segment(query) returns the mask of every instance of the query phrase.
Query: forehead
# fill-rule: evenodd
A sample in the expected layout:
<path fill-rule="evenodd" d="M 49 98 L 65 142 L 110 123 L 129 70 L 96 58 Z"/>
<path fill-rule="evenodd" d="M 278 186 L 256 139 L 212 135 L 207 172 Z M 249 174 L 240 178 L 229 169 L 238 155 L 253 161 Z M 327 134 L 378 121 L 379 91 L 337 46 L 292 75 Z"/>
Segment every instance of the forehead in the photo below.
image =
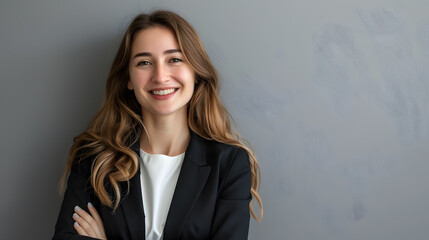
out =
<path fill-rule="evenodd" d="M 132 47 L 132 53 L 143 52 L 151 52 L 155 53 L 159 51 L 160 52 L 171 49 L 179 49 L 179 45 L 173 32 L 165 27 L 155 26 L 150 28 L 139 31 L 135 36 L 133 40 Z"/>

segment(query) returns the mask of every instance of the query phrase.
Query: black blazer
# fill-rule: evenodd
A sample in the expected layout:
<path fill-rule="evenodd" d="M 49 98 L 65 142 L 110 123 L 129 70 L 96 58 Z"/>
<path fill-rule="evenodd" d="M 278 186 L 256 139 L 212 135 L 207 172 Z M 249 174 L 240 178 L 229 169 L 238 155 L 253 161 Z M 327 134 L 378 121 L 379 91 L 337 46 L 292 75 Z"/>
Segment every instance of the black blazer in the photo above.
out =
<path fill-rule="evenodd" d="M 179 239 L 187 240 L 198 239 L 232 239 L 236 240 L 247 239 L 250 216 L 249 210 L 251 178 L 251 172 L 248 154 L 242 149 L 213 141 L 206 140 L 191 132 L 191 139 L 186 151 L 184 160 L 176 186 L 164 229 L 164 240 Z M 93 239 L 87 237 L 79 236 L 73 227 L 74 220 L 72 218 L 76 204 L 87 211 L 87 203 L 92 202 L 102 218 L 108 240 L 122 239 L 127 240 L 138 240 L 145 239 L 145 217 L 143 209 L 140 176 L 140 170 L 130 180 L 129 194 L 125 196 L 115 213 L 109 207 L 102 205 L 96 196 L 89 182 L 90 171 L 93 158 L 88 158 L 77 163 L 72 167 L 58 219 L 55 228 L 54 240 L 61 239 Z M 139 143 L 130 147 L 139 155 Z M 123 190 L 127 189 L 127 183 L 120 183 Z"/>

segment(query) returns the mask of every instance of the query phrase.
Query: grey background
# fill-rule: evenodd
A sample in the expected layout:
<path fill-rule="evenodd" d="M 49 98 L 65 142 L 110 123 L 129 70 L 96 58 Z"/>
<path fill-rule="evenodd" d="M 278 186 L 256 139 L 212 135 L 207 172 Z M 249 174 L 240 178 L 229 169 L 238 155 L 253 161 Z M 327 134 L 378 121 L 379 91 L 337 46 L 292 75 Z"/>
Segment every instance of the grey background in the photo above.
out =
<path fill-rule="evenodd" d="M 100 105 L 108 70 L 126 26 L 136 14 L 161 8 L 178 12 L 191 22 L 200 35 L 210 56 L 222 77 L 221 95 L 225 104 L 235 119 L 242 135 L 252 143 L 262 169 L 262 184 L 260 192 L 264 203 L 265 216 L 262 222 L 251 221 L 250 239 L 334 240 L 373 239 L 427 239 L 429 235 L 429 187 L 428 183 L 429 161 L 429 26 L 428 1 L 372 0 L 349 1 L 339 0 L 268 1 L 236 0 L 209 1 L 189 0 L 184 1 L 44 0 L 33 1 L 1 0 L 0 5 L 0 151 L 1 216 L 0 233 L 2 239 L 49 239 L 52 235 L 61 200 L 57 190 L 72 138 L 83 130 Z"/>

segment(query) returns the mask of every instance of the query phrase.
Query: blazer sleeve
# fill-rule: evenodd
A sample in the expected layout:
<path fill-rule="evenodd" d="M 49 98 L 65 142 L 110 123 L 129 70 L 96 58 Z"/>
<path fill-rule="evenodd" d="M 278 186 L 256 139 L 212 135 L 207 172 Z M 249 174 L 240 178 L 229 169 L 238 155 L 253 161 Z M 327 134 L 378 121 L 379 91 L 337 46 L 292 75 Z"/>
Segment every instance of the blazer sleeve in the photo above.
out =
<path fill-rule="evenodd" d="M 91 201 L 92 188 L 89 183 L 90 171 L 92 159 L 84 159 L 86 160 L 79 161 L 74 164 L 69 175 L 67 183 L 67 188 L 65 192 L 59 215 L 56 223 L 54 237 L 53 235 L 53 240 L 94 240 L 95 238 L 80 236 L 73 227 L 74 221 L 72 218 L 74 211 L 74 207 L 78 206 L 88 212 L 87 203 Z"/>
<path fill-rule="evenodd" d="M 226 240 L 231 239 L 238 240 L 247 239 L 248 235 L 250 216 L 249 204 L 252 197 L 250 192 L 251 184 L 251 173 L 249 157 L 246 151 L 242 149 L 237 149 L 236 154 L 226 170 L 225 178 L 222 180 L 216 205 L 214 218 L 212 224 L 211 239 L 218 240 Z"/>

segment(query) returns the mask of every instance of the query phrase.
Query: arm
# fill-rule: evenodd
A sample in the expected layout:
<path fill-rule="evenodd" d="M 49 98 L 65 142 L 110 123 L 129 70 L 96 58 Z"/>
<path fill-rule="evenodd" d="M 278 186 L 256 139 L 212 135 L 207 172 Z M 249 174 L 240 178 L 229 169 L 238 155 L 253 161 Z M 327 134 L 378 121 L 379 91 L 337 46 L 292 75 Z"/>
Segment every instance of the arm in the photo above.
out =
<path fill-rule="evenodd" d="M 250 186 L 251 188 L 251 172 L 248 154 L 242 149 L 238 149 L 233 159 L 225 171 L 227 171 L 226 176 L 223 180 L 221 185 L 218 199 L 216 203 L 215 215 L 213 220 L 211 234 L 211 239 L 218 240 L 225 240 L 230 239 L 239 240 L 248 238 L 248 233 L 250 217 L 249 203 L 251 199 Z"/>
<path fill-rule="evenodd" d="M 90 172 L 92 159 L 86 159 L 74 164 L 72 168 L 68 179 L 66 192 L 65 193 L 55 228 L 55 232 L 52 240 L 68 239 L 73 240 L 92 240 L 96 239 L 86 236 L 80 236 L 75 229 L 75 221 L 73 217 L 75 206 L 85 207 L 85 211 L 88 202 L 91 202 L 91 195 L 93 195 L 92 189 L 89 183 Z"/>

